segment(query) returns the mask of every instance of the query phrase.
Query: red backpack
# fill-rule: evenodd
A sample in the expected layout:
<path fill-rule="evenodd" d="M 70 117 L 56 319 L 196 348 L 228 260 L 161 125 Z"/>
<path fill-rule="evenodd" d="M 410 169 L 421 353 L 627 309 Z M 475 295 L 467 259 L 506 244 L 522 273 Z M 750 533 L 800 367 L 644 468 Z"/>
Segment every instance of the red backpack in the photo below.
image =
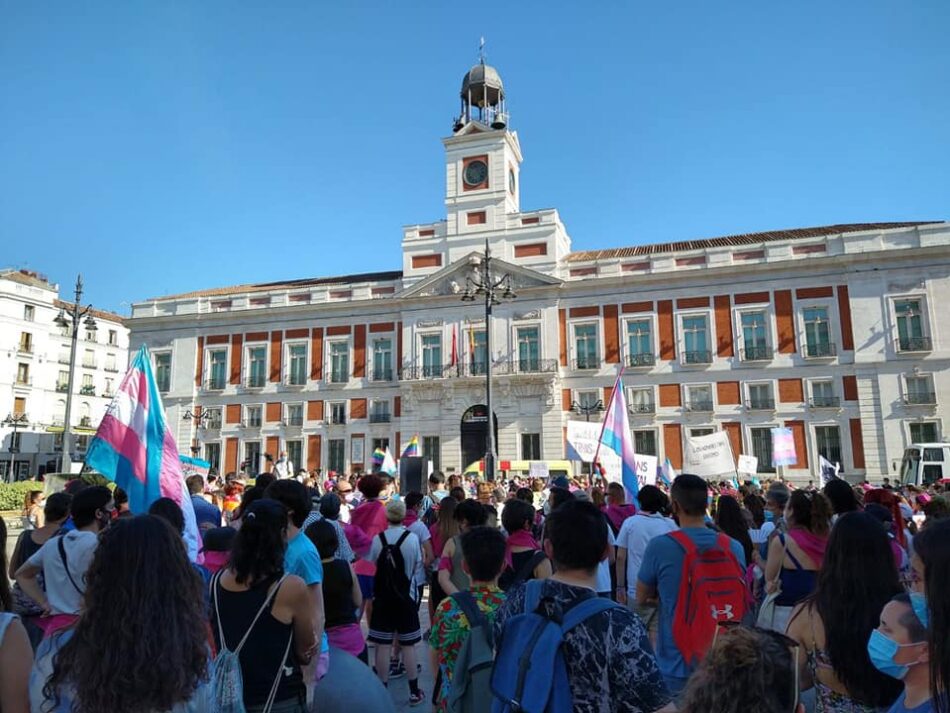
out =
<path fill-rule="evenodd" d="M 745 574 L 730 545 L 730 538 L 724 534 L 718 534 L 715 544 L 700 552 L 692 539 L 681 530 L 668 533 L 685 551 L 678 597 L 672 625 L 673 640 L 686 663 L 691 666 L 697 664 L 709 649 L 718 625 L 723 622 L 741 622 L 747 611 L 748 601 Z"/>

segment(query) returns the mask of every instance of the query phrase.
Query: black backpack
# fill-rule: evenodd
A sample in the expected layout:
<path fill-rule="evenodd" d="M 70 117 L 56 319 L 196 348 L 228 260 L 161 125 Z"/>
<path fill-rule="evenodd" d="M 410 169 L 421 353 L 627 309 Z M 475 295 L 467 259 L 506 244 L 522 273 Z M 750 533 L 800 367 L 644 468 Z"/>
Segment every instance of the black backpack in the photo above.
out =
<path fill-rule="evenodd" d="M 505 591 L 512 589 L 523 582 L 533 578 L 533 571 L 547 558 L 542 550 L 536 550 L 531 557 L 527 559 L 517 571 L 510 567 L 506 567 L 501 574 L 498 581 L 499 588 Z"/>
<path fill-rule="evenodd" d="M 389 601 L 397 600 L 410 603 L 410 581 L 405 571 L 405 562 L 400 548 L 410 533 L 406 529 L 395 543 L 390 544 L 386 540 L 384 531 L 378 534 L 382 547 L 376 563 L 376 573 L 374 579 L 374 597 Z"/>

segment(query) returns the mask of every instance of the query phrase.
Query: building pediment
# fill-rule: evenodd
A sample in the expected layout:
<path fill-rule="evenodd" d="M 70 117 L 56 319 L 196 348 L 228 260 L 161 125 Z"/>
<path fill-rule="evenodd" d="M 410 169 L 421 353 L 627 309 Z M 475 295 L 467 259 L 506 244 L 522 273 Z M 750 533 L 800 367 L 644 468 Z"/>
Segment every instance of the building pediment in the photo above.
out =
<path fill-rule="evenodd" d="M 401 296 L 405 298 L 461 295 L 465 290 L 469 280 L 480 280 L 480 254 L 474 252 L 449 265 L 409 288 Z M 511 278 L 511 287 L 515 292 L 526 289 L 554 286 L 561 284 L 561 280 L 532 269 L 512 264 L 496 258 L 492 258 L 492 269 L 496 279 L 503 274 L 509 274 Z"/>

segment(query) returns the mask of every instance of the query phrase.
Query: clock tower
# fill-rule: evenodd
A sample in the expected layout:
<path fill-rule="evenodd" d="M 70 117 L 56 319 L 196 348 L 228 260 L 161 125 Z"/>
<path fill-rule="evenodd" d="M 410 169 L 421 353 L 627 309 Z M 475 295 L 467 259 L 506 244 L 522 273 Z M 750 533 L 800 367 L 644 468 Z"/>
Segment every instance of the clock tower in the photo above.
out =
<path fill-rule="evenodd" d="M 517 134 L 509 130 L 504 87 L 499 73 L 482 59 L 464 75 L 460 93 L 461 113 L 453 122 L 453 134 L 444 140 L 446 164 L 446 185 L 447 235 L 470 235 L 505 229 L 509 215 L 520 212 L 520 168 L 522 156 Z"/>

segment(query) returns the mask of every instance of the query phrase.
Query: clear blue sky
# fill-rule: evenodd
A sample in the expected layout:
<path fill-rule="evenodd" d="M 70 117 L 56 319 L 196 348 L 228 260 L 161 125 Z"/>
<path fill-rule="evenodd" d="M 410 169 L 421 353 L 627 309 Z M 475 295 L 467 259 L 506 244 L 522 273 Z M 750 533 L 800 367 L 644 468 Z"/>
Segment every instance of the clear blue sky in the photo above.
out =
<path fill-rule="evenodd" d="M 945 0 L 846 0 L 779 3 L 755 1 L 422 3 L 408 2 L 114 2 L 48 3 L 0 0 L 0 264 L 37 269 L 67 286 L 82 269 L 95 305 L 127 313 L 129 302 L 156 295 L 230 284 L 400 268 L 400 226 L 442 218 L 443 166 L 440 138 L 449 132 L 462 75 L 475 60 L 479 35 L 486 35 L 488 60 L 501 71 L 523 149 L 522 206 L 559 208 L 578 250 L 830 223 L 950 218 L 950 4 Z"/>

